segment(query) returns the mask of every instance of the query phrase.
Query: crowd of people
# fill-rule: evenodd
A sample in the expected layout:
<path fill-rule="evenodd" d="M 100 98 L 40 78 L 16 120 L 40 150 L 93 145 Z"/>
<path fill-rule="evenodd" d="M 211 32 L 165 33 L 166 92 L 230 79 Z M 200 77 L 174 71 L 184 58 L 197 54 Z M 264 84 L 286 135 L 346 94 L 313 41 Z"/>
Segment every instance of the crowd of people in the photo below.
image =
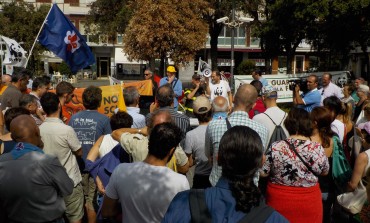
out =
<path fill-rule="evenodd" d="M 370 104 L 367 99 L 369 88 L 361 77 L 343 87 L 343 91 L 331 81 L 331 74 L 325 73 L 322 77 L 322 88 L 318 89 L 319 78 L 311 74 L 307 79 L 307 90 L 301 94 L 300 85 L 295 86 L 293 94 L 293 107 L 286 111 L 278 107 L 277 101 L 279 92 L 264 79 L 258 71 L 253 72 L 253 82 L 241 85 L 233 96 L 227 82 L 223 80 L 219 71 L 213 71 L 209 79 L 193 74 L 192 81 L 193 87 L 185 90 L 186 115 L 177 111 L 181 103 L 182 83 L 175 75 L 176 67 L 168 66 L 166 77 L 162 78 L 157 85 L 153 82 L 154 98 L 141 98 L 136 87 L 126 87 L 123 92 L 127 110 L 121 112 L 118 108 L 110 118 L 97 111 L 102 101 L 102 90 L 94 86 L 87 87 L 82 94 L 82 102 L 85 109 L 66 119 L 62 113 L 62 107 L 74 97 L 74 86 L 64 81 L 56 86 L 55 93 L 50 92 L 50 77 L 38 77 L 33 80 L 30 93 L 26 89 L 32 74 L 22 70 L 2 79 L 8 86 L 1 96 L 0 177 L 0 222 L 72 222 L 264 222 L 367 222 L 366 203 L 367 172 L 370 166 Z M 199 124 L 191 127 L 189 116 L 196 118 Z M 145 77 L 151 80 L 153 72 L 145 69 Z M 148 114 L 143 115 L 140 109 L 141 105 L 148 109 Z M 338 171 L 339 165 L 342 169 L 348 166 L 348 172 Z M 358 197 L 350 198 L 355 191 Z M 338 163 L 338 156 L 343 159 Z"/>

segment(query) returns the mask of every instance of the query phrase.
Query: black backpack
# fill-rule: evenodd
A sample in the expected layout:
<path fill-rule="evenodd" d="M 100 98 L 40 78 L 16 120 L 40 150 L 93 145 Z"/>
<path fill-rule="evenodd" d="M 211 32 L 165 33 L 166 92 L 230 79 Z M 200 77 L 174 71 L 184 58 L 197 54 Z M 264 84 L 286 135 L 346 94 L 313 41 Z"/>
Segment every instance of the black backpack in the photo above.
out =
<path fill-rule="evenodd" d="M 287 137 L 281 125 L 286 116 L 286 112 L 284 115 L 284 116 L 279 125 L 278 125 L 272 120 L 270 116 L 265 113 L 262 114 L 264 114 L 270 119 L 275 126 L 275 128 L 272 134 L 269 142 L 268 147 L 270 147 L 272 143 L 277 142 L 275 141 L 285 140 Z"/>
<path fill-rule="evenodd" d="M 212 223 L 212 218 L 207 207 L 205 199 L 205 194 L 204 189 L 191 189 L 189 195 L 189 201 L 191 216 L 191 223 Z M 271 215 L 274 211 L 273 207 L 268 206 L 263 202 L 257 207 L 255 207 L 246 215 L 237 223 L 264 223 Z"/>

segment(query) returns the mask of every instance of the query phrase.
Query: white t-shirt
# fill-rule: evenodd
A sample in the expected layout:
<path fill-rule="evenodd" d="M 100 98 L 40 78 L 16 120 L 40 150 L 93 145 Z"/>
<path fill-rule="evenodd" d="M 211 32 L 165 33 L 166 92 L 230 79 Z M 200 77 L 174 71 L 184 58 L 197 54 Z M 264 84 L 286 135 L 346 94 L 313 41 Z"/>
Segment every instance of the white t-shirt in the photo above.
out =
<path fill-rule="evenodd" d="M 106 188 L 106 195 L 113 199 L 118 199 L 121 201 L 122 213 L 122 222 L 139 223 L 144 222 L 148 223 L 161 222 L 171 201 L 177 193 L 189 189 L 189 184 L 185 176 L 174 172 L 169 168 L 162 166 L 155 166 L 142 162 L 138 162 L 134 163 L 123 163 L 116 167 Z"/>
<path fill-rule="evenodd" d="M 285 112 L 278 107 L 274 106 L 276 107 L 271 107 L 266 109 L 265 113 L 270 117 L 268 118 L 265 114 L 261 113 L 254 116 L 253 119 L 253 120 L 258 122 L 263 125 L 267 128 L 269 133 L 268 137 L 268 141 L 270 141 L 270 139 L 275 128 L 275 126 L 271 120 L 269 119 L 271 118 L 274 121 L 278 126 L 281 122 L 281 125 L 287 137 L 289 137 L 289 134 L 286 128 L 285 128 L 283 119 L 284 117 L 284 121 L 286 119 L 287 115 Z"/>
<path fill-rule="evenodd" d="M 118 143 L 118 141 L 114 140 L 111 136 L 111 134 L 108 134 L 103 136 L 103 139 L 99 148 L 99 157 L 103 157 L 104 156 L 112 150 Z"/>
<path fill-rule="evenodd" d="M 230 88 L 229 84 L 225 81 L 223 80 L 219 80 L 221 81 L 217 84 L 212 84 L 212 82 L 209 83 L 210 91 L 210 98 L 212 102 L 214 98 L 218 96 L 222 96 L 229 100 L 228 97 L 228 92 L 230 92 Z"/>
<path fill-rule="evenodd" d="M 343 123 L 340 121 L 336 119 L 331 123 L 331 129 L 334 133 L 338 134 L 340 141 L 343 142 L 344 134 L 344 123 Z"/>

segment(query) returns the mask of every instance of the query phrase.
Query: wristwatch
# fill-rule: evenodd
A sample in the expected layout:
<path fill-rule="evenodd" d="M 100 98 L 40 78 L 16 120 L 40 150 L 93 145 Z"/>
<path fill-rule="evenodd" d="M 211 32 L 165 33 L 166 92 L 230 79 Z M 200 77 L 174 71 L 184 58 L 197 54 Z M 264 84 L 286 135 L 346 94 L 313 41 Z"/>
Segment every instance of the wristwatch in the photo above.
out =
<path fill-rule="evenodd" d="M 138 129 L 138 133 L 141 134 L 141 129 Z"/>

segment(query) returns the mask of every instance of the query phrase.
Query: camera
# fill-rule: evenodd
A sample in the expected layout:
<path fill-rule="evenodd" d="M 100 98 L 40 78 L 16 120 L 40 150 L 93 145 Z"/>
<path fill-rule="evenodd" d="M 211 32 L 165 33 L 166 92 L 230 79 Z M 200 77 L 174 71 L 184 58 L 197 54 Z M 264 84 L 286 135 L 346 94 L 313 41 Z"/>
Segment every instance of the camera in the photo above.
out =
<path fill-rule="evenodd" d="M 307 79 L 298 79 L 294 80 L 289 80 L 289 90 L 294 91 L 296 86 L 297 85 L 298 85 L 301 91 L 306 92 L 308 91 L 307 86 Z"/>

